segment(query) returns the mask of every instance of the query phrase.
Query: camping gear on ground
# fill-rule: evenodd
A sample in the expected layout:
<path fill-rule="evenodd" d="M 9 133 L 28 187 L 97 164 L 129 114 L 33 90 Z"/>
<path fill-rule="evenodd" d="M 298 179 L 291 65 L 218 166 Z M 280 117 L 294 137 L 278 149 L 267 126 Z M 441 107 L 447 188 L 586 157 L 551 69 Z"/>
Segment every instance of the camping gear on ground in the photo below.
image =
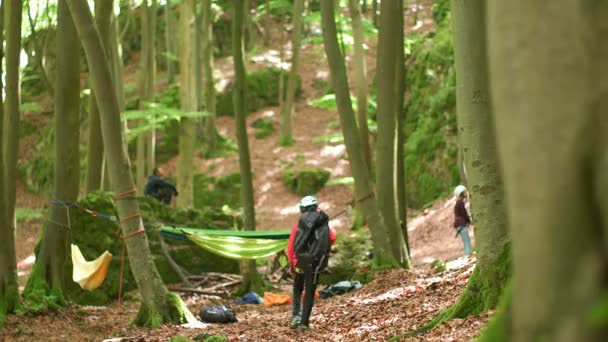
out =
<path fill-rule="evenodd" d="M 243 304 L 261 304 L 264 302 L 263 298 L 258 295 L 257 293 L 253 292 L 248 292 L 250 293 L 246 293 L 243 297 L 242 300 L 236 302 L 236 304 L 242 305 Z"/>
<path fill-rule="evenodd" d="M 340 295 L 354 290 L 360 289 L 363 285 L 358 281 L 341 281 L 335 284 L 334 284 L 323 290 L 322 290 L 320 294 L 321 298 L 326 298 L 331 297 L 336 295 Z"/>
<path fill-rule="evenodd" d="M 207 323 L 232 323 L 237 322 L 236 314 L 234 310 L 228 305 L 216 305 L 203 308 L 200 313 L 200 318 L 202 322 Z"/>
<path fill-rule="evenodd" d="M 282 305 L 291 304 L 292 300 L 291 295 L 281 294 L 272 293 L 268 292 L 264 292 L 264 305 L 265 307 L 269 307 L 277 305 Z"/>
<path fill-rule="evenodd" d="M 99 287 L 102 283 L 107 273 L 110 261 L 111 261 L 113 255 L 106 251 L 96 259 L 92 261 L 87 261 L 82 254 L 78 246 L 71 244 L 71 251 L 73 267 L 73 281 L 79 284 L 83 289 L 91 291 Z"/>
<path fill-rule="evenodd" d="M 251 260 L 264 258 L 286 249 L 289 237 L 289 231 L 285 230 L 277 231 L 245 231 L 223 230 L 200 229 L 164 226 L 160 232 L 165 236 L 180 239 L 188 239 L 200 247 L 210 252 L 227 258 L 239 260 Z"/>

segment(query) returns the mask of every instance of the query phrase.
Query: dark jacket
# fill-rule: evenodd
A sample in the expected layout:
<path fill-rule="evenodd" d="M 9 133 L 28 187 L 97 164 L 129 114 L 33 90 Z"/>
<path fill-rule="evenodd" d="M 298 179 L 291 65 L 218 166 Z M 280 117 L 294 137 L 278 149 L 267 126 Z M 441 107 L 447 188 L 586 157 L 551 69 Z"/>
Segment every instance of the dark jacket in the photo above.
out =
<path fill-rule="evenodd" d="M 455 220 L 454 221 L 454 227 L 456 228 L 467 225 L 471 223 L 471 220 L 469 215 L 465 207 L 465 203 L 462 197 L 458 198 L 454 207 Z"/>
<path fill-rule="evenodd" d="M 287 250 L 287 255 L 290 266 L 297 266 L 297 261 L 296 254 L 294 249 L 294 245 L 295 239 L 299 224 L 299 222 L 293 225 L 289 239 Z M 336 237 L 335 233 L 333 229 L 329 228 L 329 232 L 330 246 L 334 244 Z M 323 211 L 318 211 L 322 214 L 318 216 L 322 222 L 319 222 L 319 224 L 325 223 L 326 225 L 328 222 L 328 217 Z"/>
<path fill-rule="evenodd" d="M 148 196 L 156 197 L 158 193 L 166 188 L 173 190 L 174 193 L 177 194 L 177 191 L 174 185 L 170 183 L 155 175 L 152 175 L 148 177 L 147 185 L 146 183 L 144 190 L 144 194 Z"/>

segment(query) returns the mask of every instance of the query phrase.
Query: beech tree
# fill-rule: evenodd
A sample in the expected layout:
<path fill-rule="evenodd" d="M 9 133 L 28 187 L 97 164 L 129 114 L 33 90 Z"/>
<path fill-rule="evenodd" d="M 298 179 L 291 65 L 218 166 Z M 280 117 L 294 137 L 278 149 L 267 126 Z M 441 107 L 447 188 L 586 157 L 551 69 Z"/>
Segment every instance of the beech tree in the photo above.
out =
<path fill-rule="evenodd" d="M 388 233 L 385 228 L 382 217 L 379 212 L 378 204 L 374 193 L 368 167 L 362 152 L 361 141 L 357 128 L 350 98 L 345 62 L 338 43 L 333 1 L 321 1 L 321 11 L 324 47 L 328 59 L 331 83 L 335 93 L 338 110 L 351 170 L 355 183 L 354 189 L 355 197 L 362 200 L 358 205 L 365 219 L 369 226 L 374 248 L 374 262 L 378 265 L 388 265 L 399 266 L 399 261 L 393 256 Z"/>
<path fill-rule="evenodd" d="M 80 51 L 80 45 L 75 27 L 65 0 L 60 0 L 58 4 L 57 45 L 57 55 L 54 98 L 55 112 L 55 153 L 54 174 L 54 198 L 63 201 L 76 202 L 79 192 L 80 169 L 79 146 L 80 108 L 80 55 L 73 52 Z M 55 307 L 67 304 L 64 294 L 65 265 L 68 254 L 68 247 L 70 238 L 69 225 L 69 217 L 71 209 L 55 205 L 50 208 L 50 219 L 45 222 L 45 226 L 40 244 L 40 250 L 24 291 L 24 297 L 31 302 L 39 303 L 39 307 Z"/>
<path fill-rule="evenodd" d="M 6 185 L 5 181 L 0 181 L 0 200 L 0 328 L 4 323 L 6 314 L 15 312 L 20 307 L 19 288 L 17 273 L 17 266 L 15 246 L 15 233 L 14 226 L 9 223 L 7 207 L 7 198 L 5 189 Z M 5 111 L 0 97 L 0 175 L 4 175 L 4 150 L 2 147 L 4 141 L 4 117 Z M 4 42 L 4 23 L 6 23 L 4 13 L 7 9 L 4 0 L 0 5 L 0 43 Z M 2 68 L 3 44 L 0 44 L 0 71 Z M 0 77 L 0 90 L 3 81 Z M 14 10 L 10 4 L 8 10 Z"/>
<path fill-rule="evenodd" d="M 606 335 L 604 328 L 606 289 L 606 233 L 608 229 L 608 128 L 607 103 L 608 47 L 605 42 L 608 31 L 608 3 L 559 0 L 544 3 L 517 0 L 488 2 L 488 28 L 490 84 L 501 168 L 504 180 L 512 244 L 513 268 L 511 291 L 499 307 L 498 312 L 483 340 L 490 341 L 604 341 Z M 540 16 L 545 19 L 541 29 L 538 25 Z"/>
<path fill-rule="evenodd" d="M 105 58 L 100 37 L 94 24 L 92 15 L 87 3 L 79 0 L 66 0 L 85 51 L 92 78 L 92 83 L 97 96 L 100 112 L 102 132 L 106 153 L 111 184 L 117 194 L 117 209 L 119 217 L 128 217 L 140 212 L 137 198 L 128 194 L 134 190 L 134 183 L 129 160 L 126 149 L 120 116 L 119 102 L 116 94 L 111 75 L 110 66 Z M 141 295 L 142 301 L 138 314 L 134 320 L 134 324 L 158 327 L 164 323 L 181 323 L 194 320 L 194 318 L 178 295 L 169 292 L 157 271 L 151 256 L 141 216 L 120 223 L 124 237 L 130 265 Z"/>
<path fill-rule="evenodd" d="M 235 0 L 233 9 L 232 34 L 234 69 L 233 99 L 235 114 L 236 135 L 239 155 L 239 163 L 241 179 L 241 202 L 243 209 L 243 216 L 244 230 L 249 230 L 254 231 L 256 227 L 254 204 L 253 178 L 251 168 L 246 121 L 247 112 L 246 103 L 246 91 L 247 77 L 244 62 L 244 19 L 245 11 L 244 0 Z M 258 291 L 262 290 L 262 281 L 257 271 L 255 260 L 242 261 L 243 283 L 241 287 L 244 291 Z"/>
<path fill-rule="evenodd" d="M 294 0 L 293 17 L 293 23 L 291 45 L 292 49 L 291 64 L 291 69 L 289 76 L 285 98 L 285 100 L 282 104 L 281 109 L 281 131 L 279 141 L 279 145 L 284 146 L 292 145 L 294 142 L 292 135 L 292 130 L 291 125 L 297 81 L 299 74 L 300 44 L 302 28 L 302 16 L 304 12 L 304 6 L 305 0 Z"/>

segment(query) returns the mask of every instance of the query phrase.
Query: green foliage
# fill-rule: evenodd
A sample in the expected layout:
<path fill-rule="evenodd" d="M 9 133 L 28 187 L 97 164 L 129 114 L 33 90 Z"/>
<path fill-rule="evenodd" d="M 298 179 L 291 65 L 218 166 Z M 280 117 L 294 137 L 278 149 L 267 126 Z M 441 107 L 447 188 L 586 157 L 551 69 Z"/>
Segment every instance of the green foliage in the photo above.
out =
<path fill-rule="evenodd" d="M 185 337 L 179 336 L 174 336 L 170 338 L 168 342 L 193 342 L 194 340 Z"/>
<path fill-rule="evenodd" d="M 20 208 L 16 208 L 16 221 L 19 222 L 23 222 L 28 221 L 34 219 L 42 218 L 43 214 L 42 210 L 40 209 Z"/>
<path fill-rule="evenodd" d="M 24 137 L 36 132 L 37 128 L 35 125 L 28 121 L 22 119 L 19 123 L 19 135 L 20 137 Z"/>
<path fill-rule="evenodd" d="M 371 268 L 371 261 L 367 256 L 368 252 L 372 250 L 371 238 L 368 231 L 361 230 L 354 233 L 349 236 L 341 236 L 336 242 L 333 248 L 335 254 L 330 255 L 329 264 L 327 273 L 321 273 L 320 280 L 320 284 L 333 284 L 339 281 L 346 280 L 358 280 L 363 283 L 367 283 L 373 279 L 373 274 L 364 270 Z"/>
<path fill-rule="evenodd" d="M 201 174 L 195 174 L 193 183 L 194 199 L 194 207 L 203 210 L 206 208 L 221 207 L 226 206 L 230 208 L 240 208 L 240 196 L 241 182 L 240 173 L 235 173 L 224 176 L 215 178 Z M 237 226 L 242 226 L 239 220 Z"/>
<path fill-rule="evenodd" d="M 270 136 L 274 133 L 275 129 L 273 121 L 269 118 L 259 118 L 254 121 L 251 126 L 255 128 L 256 128 L 255 137 L 258 139 L 262 139 Z"/>
<path fill-rule="evenodd" d="M 205 342 L 227 342 L 228 340 L 226 336 L 222 335 L 212 335 L 214 336 L 210 336 L 203 341 Z"/>
<path fill-rule="evenodd" d="M 291 169 L 286 171 L 283 178 L 284 183 L 288 190 L 301 196 L 315 194 L 322 188 L 325 186 L 330 176 L 330 172 L 322 169 L 306 168 L 296 171 Z"/>
<path fill-rule="evenodd" d="M 407 140 L 405 145 L 408 198 L 408 204 L 416 209 L 441 197 L 453 186 L 459 182 L 459 175 L 457 163 L 457 138 L 455 88 L 456 84 L 452 36 L 449 17 L 449 1 L 441 0 L 434 6 L 434 16 L 438 24 L 437 32 L 420 36 L 414 36 L 406 40 L 406 49 L 409 66 L 406 78 L 409 95 L 405 102 L 406 121 L 405 126 L 405 135 Z"/>
<path fill-rule="evenodd" d="M 445 263 L 444 264 L 441 260 L 435 259 L 431 264 L 431 270 L 432 268 L 435 273 L 441 273 L 447 270 Z"/>
<path fill-rule="evenodd" d="M 278 105 L 279 95 L 279 89 L 280 77 L 283 77 L 286 85 L 288 77 L 288 73 L 273 67 L 247 73 L 247 114 L 262 108 Z M 229 85 L 224 92 L 217 94 L 216 103 L 216 112 L 217 116 L 232 116 L 234 112 L 233 108 L 232 87 Z M 301 78 L 298 74 L 296 85 L 296 97 L 301 93 Z"/>
<path fill-rule="evenodd" d="M 105 305 L 111 300 L 117 298 L 120 278 L 120 258 L 123 241 L 116 236 L 120 231 L 116 223 L 76 211 L 71 217 L 73 241 L 81 250 L 85 259 L 90 260 L 99 256 L 106 249 L 115 256 L 111 261 L 106 279 L 100 288 L 94 291 L 84 291 L 71 280 L 71 258 L 66 266 L 66 283 L 68 296 L 76 303 L 86 305 Z M 138 199 L 153 259 L 161 276 L 166 283 L 178 282 L 179 280 L 167 263 L 162 254 L 158 240 L 158 229 L 165 224 L 185 225 L 210 229 L 229 229 L 233 224 L 233 218 L 224 214 L 217 205 L 207 207 L 203 210 L 191 209 L 177 209 L 171 208 L 151 198 L 146 197 Z M 238 263 L 204 251 L 188 241 L 184 241 L 166 238 L 165 241 L 175 262 L 192 274 L 197 274 L 207 271 L 238 272 Z M 79 202 L 82 206 L 105 214 L 116 215 L 112 193 L 94 192 L 89 194 Z M 130 265 L 126 261 L 123 282 L 123 294 L 133 289 L 137 286 L 130 270 Z"/>

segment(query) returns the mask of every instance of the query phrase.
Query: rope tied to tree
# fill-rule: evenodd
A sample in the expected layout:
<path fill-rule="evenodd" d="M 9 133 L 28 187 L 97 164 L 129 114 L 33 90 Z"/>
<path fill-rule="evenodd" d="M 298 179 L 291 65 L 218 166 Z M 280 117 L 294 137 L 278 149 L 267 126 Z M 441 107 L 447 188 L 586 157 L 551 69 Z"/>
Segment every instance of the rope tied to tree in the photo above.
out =
<path fill-rule="evenodd" d="M 135 188 L 128 190 L 118 194 L 118 195 L 115 196 L 115 200 L 130 199 L 134 198 L 133 196 L 125 197 L 128 195 L 136 192 L 138 190 Z"/>

